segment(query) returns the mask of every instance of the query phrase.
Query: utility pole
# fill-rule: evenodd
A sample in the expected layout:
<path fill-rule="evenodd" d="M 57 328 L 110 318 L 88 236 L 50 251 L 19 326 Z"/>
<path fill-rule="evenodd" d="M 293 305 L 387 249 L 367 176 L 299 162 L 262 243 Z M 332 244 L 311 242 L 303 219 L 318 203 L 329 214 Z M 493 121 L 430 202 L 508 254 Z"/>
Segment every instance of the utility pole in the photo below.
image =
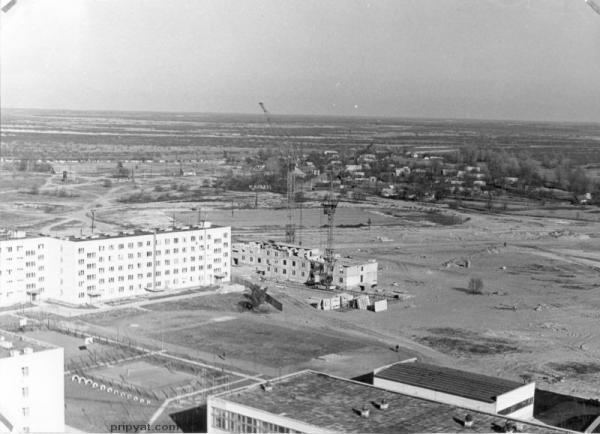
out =
<path fill-rule="evenodd" d="M 93 236 L 94 231 L 95 215 L 95 211 L 93 210 L 91 210 L 92 221 L 91 228 L 91 232 Z"/>

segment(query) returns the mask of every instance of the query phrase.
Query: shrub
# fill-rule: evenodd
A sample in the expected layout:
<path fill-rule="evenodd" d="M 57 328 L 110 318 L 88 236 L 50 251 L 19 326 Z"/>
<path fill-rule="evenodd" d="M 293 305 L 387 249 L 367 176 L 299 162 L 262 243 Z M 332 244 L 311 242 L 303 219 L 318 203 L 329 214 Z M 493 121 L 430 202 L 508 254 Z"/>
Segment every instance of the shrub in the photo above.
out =
<path fill-rule="evenodd" d="M 472 294 L 482 294 L 484 285 L 482 279 L 480 278 L 471 278 L 469 281 L 469 290 L 470 290 Z"/>

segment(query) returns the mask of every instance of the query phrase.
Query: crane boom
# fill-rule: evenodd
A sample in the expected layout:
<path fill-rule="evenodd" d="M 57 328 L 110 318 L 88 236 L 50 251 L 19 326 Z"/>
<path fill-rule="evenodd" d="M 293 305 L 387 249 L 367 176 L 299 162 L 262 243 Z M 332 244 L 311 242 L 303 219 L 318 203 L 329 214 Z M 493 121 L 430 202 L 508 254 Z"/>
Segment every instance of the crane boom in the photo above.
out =
<path fill-rule="evenodd" d="M 285 144 L 287 153 L 286 158 L 286 169 L 287 177 L 286 181 L 287 209 L 287 223 L 285 227 L 285 242 L 292 244 L 296 242 L 295 211 L 295 203 L 296 184 L 295 179 L 296 157 L 292 147 L 288 145 L 287 140 Z M 264 114 L 270 128 L 274 130 L 274 128 L 270 114 L 263 102 L 258 103 Z"/>

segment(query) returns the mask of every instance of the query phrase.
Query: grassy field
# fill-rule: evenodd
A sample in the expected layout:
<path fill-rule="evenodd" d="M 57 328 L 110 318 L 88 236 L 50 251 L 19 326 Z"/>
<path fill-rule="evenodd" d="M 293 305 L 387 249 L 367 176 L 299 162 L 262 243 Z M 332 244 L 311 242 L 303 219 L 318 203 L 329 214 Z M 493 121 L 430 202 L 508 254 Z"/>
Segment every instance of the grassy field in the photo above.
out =
<path fill-rule="evenodd" d="M 80 349 L 80 347 L 84 345 L 84 339 L 76 337 L 50 330 L 36 330 L 25 332 L 26 336 L 58 346 L 64 349 L 65 364 L 66 366 L 83 358 L 87 358 L 90 354 L 94 353 L 99 354 L 107 352 L 112 352 L 114 348 L 97 342 L 86 345 L 86 349 Z"/>
<path fill-rule="evenodd" d="M 308 361 L 313 358 L 327 354 L 361 348 L 368 344 L 364 341 L 356 340 L 340 334 L 326 334 L 313 329 L 294 329 L 268 322 L 257 321 L 252 318 L 244 318 L 239 320 L 195 326 L 165 333 L 164 338 L 171 342 L 192 348 L 197 348 L 263 364 L 273 367 L 281 367 Z M 160 337 L 155 334 L 155 338 Z"/>

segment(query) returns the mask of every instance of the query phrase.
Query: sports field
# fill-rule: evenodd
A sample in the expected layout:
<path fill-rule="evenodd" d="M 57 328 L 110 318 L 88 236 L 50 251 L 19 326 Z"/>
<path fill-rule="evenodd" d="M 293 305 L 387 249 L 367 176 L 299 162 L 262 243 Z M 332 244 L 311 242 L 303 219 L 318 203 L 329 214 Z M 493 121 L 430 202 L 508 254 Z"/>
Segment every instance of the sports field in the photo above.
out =
<path fill-rule="evenodd" d="M 271 321 L 263 321 L 247 316 L 236 320 L 217 323 L 211 323 L 165 332 L 164 337 L 169 342 L 191 348 L 225 355 L 231 358 L 238 358 L 266 365 L 272 367 L 281 367 L 308 361 L 312 359 L 323 355 L 362 348 L 368 344 L 364 341 L 355 339 L 338 333 L 334 336 L 311 328 L 295 329 L 278 325 Z M 156 334 L 155 338 L 161 337 Z"/>
<path fill-rule="evenodd" d="M 200 378 L 189 373 L 173 370 L 166 367 L 150 363 L 143 360 L 137 360 L 115 365 L 96 368 L 89 371 L 89 374 L 117 382 L 125 382 L 135 386 L 149 390 L 154 390 L 161 389 L 165 387 L 172 387 L 190 384 Z"/>

